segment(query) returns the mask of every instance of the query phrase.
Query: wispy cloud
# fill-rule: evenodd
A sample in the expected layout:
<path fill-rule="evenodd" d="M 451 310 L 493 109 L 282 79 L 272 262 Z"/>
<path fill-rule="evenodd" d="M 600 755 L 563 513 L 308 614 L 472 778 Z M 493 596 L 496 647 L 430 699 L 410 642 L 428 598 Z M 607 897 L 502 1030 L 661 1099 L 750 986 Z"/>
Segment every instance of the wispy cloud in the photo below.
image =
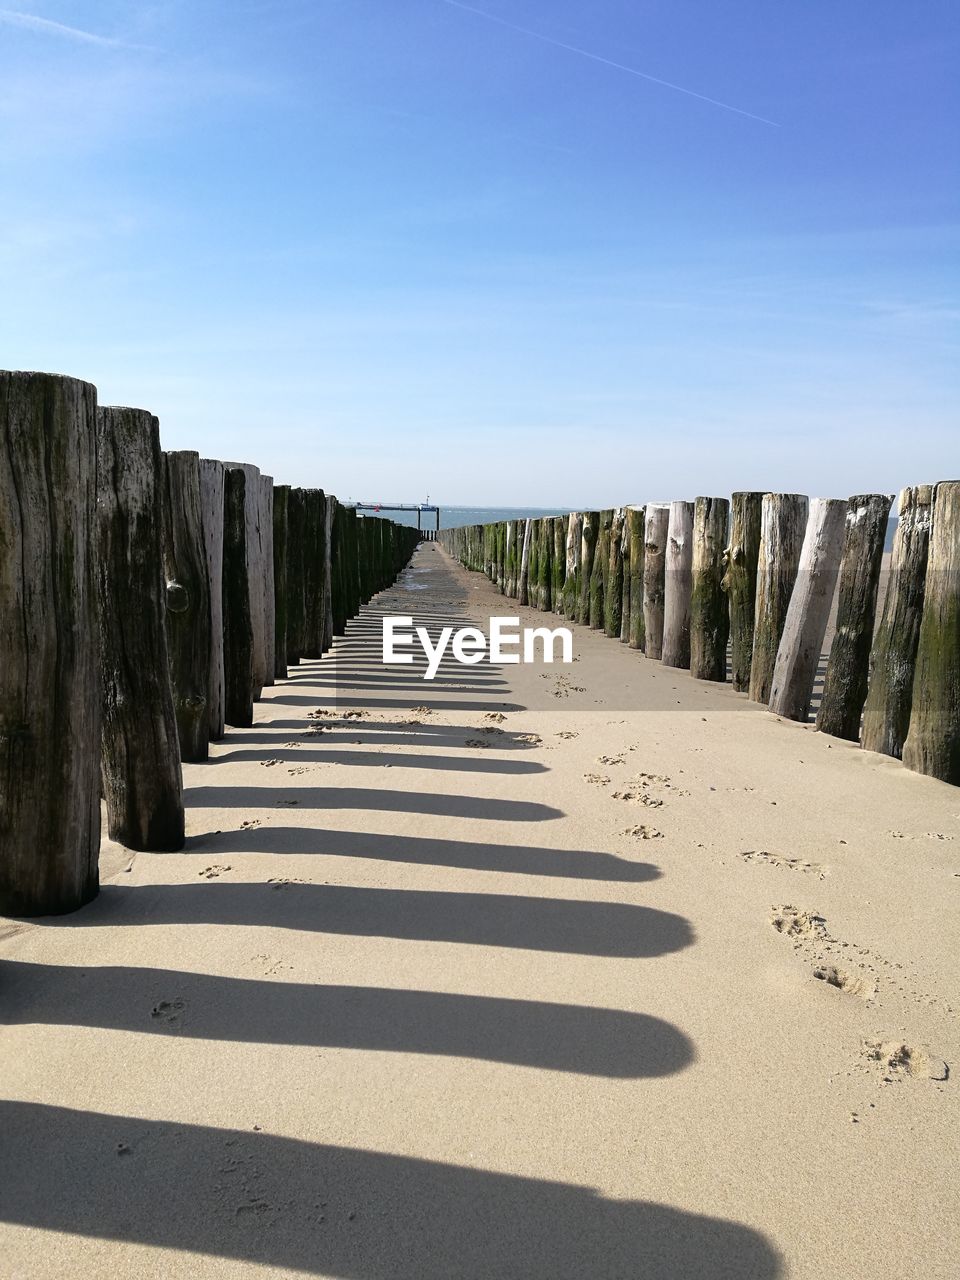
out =
<path fill-rule="evenodd" d="M 122 40 L 90 32 L 35 15 L 0 8 L 0 23 L 35 31 L 39 33 L 101 47 L 116 48 L 143 47 L 129 45 Z"/>
<path fill-rule="evenodd" d="M 542 42 L 661 86 L 772 127 L 780 127 L 779 123 L 730 104 L 609 59 L 579 47 L 558 40 L 457 0 L 441 0 L 441 2 Z"/>

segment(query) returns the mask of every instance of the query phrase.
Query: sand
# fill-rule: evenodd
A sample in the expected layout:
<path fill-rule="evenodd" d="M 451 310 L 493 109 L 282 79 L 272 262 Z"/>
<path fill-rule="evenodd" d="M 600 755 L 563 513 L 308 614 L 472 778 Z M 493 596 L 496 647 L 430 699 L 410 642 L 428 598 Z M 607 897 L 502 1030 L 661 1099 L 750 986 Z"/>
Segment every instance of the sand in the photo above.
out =
<path fill-rule="evenodd" d="M 499 612 L 545 622 L 426 545 L 402 584 L 373 603 L 336 652 L 265 693 L 253 730 L 230 731 L 207 764 L 186 766 L 189 842 L 183 854 L 135 855 L 105 843 L 100 899 L 69 918 L 0 923 L 0 1258 L 3 1277 L 401 1277 L 417 1280 L 584 1277 L 951 1280 L 958 1275 L 960 793 L 853 746 L 779 720 L 724 687 L 708 686 L 577 627 L 573 667 L 445 667 L 432 688 L 411 667 L 384 671 L 379 661 L 380 613 L 410 612 L 467 623 Z"/>

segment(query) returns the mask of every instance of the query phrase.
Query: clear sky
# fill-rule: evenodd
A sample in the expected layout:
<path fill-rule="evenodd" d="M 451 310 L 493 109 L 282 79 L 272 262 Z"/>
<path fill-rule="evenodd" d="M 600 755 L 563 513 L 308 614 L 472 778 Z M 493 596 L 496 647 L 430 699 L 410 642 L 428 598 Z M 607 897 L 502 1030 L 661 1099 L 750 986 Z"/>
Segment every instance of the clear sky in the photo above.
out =
<path fill-rule="evenodd" d="M 597 506 L 761 487 L 836 496 L 958 476 L 960 3 L 944 0 L 478 0 L 474 6 L 449 0 L 5 0 L 0 28 L 0 366 L 64 371 L 97 382 L 102 402 L 145 406 L 160 416 L 164 446 L 253 461 L 281 481 L 320 485 L 344 497 L 492 504 Z"/>

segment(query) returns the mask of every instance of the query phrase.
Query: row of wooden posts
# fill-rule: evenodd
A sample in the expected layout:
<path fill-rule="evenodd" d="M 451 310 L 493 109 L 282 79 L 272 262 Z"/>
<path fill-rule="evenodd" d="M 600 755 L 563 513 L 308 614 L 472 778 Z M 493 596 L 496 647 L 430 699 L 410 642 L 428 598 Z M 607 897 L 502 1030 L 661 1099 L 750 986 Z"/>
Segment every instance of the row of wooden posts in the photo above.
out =
<path fill-rule="evenodd" d="M 99 407 L 94 385 L 59 375 L 0 371 L 0 913 L 17 916 L 63 913 L 80 907 L 97 893 L 101 795 L 105 798 L 110 837 L 136 850 L 178 850 L 185 843 L 181 761 L 202 761 L 227 726 L 250 726 L 260 693 L 303 659 L 320 658 L 368 599 L 395 580 L 418 541 L 418 532 L 382 518 L 364 518 L 320 490 L 278 485 L 252 465 L 204 459 L 192 451 L 161 452 L 158 419 L 142 409 Z"/>
<path fill-rule="evenodd" d="M 798 721 L 808 720 L 830 613 L 836 597 L 836 631 L 829 651 L 816 728 L 902 760 L 910 769 L 960 785 L 960 481 L 903 489 L 880 623 L 875 621 L 891 496 L 875 494 L 812 500 L 797 494 L 738 492 L 730 499 L 713 497 L 454 528 L 437 535 L 445 549 L 470 569 L 485 572 L 506 596 L 597 629 L 670 666 L 688 669 L 700 680 L 727 680 L 778 715 Z"/>

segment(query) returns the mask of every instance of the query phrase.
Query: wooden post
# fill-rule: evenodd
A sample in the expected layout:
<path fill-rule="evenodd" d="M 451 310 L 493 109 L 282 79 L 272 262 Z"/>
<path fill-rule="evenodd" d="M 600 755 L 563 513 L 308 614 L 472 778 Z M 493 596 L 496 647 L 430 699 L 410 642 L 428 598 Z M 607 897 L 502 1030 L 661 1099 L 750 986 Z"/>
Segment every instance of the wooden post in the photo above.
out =
<path fill-rule="evenodd" d="M 529 569 L 533 522 L 530 518 L 523 522 L 524 526 L 518 585 L 518 601 L 520 605 L 529 605 Z"/>
<path fill-rule="evenodd" d="M 208 687 L 208 736 L 212 741 L 224 736 L 224 684 L 223 615 L 222 592 L 224 508 L 224 468 L 222 463 L 216 460 L 201 458 L 199 462 L 201 519 L 210 603 L 210 671 Z"/>
<path fill-rule="evenodd" d="M 243 470 L 246 478 L 245 491 L 245 505 L 246 569 L 249 579 L 249 603 L 253 640 L 253 659 L 254 701 L 260 698 L 266 675 L 266 656 L 263 599 L 263 566 L 261 556 L 260 513 L 260 470 L 251 464 L 228 462 L 224 466 Z"/>
<path fill-rule="evenodd" d="M 322 654 L 322 586 L 321 535 L 324 517 L 324 499 L 322 491 L 308 488 L 305 492 L 304 503 L 303 559 L 304 569 L 304 623 L 302 657 L 310 659 L 320 658 Z"/>
<path fill-rule="evenodd" d="M 563 593 L 566 577 L 566 533 L 567 521 L 566 517 L 558 516 L 553 519 L 553 552 L 552 563 L 553 569 L 552 586 L 552 603 L 554 611 L 562 616 L 564 606 Z"/>
<path fill-rule="evenodd" d="M 903 749 L 903 762 L 908 768 L 960 786 L 960 480 L 936 484 L 925 586 L 925 597 L 917 653 L 909 730 Z"/>
<path fill-rule="evenodd" d="M 608 540 L 607 570 L 604 588 L 604 630 L 606 635 L 611 638 L 619 639 L 621 634 L 624 572 L 622 549 L 624 518 L 624 508 L 617 508 L 612 511 Z"/>
<path fill-rule="evenodd" d="M 274 679 L 287 679 L 287 561 L 288 513 L 290 493 L 290 485 L 273 485 L 273 560 L 275 596 L 274 603 L 275 630 L 274 635 Z"/>
<path fill-rule="evenodd" d="M 599 511 L 587 511 L 582 513 L 581 524 L 580 581 L 580 591 L 575 621 L 581 624 L 589 626 L 590 614 L 590 586 L 596 554 L 600 515 Z"/>
<path fill-rule="evenodd" d="M 610 536 L 613 517 L 613 509 L 604 509 L 599 514 L 599 522 L 594 556 L 589 585 L 590 596 L 589 603 L 589 624 L 591 629 L 604 630 L 605 587 L 609 568 Z"/>
<path fill-rule="evenodd" d="M 331 565 L 331 606 L 333 635 L 338 636 L 344 635 L 346 630 L 346 611 L 344 601 L 344 567 L 342 551 L 345 525 L 345 510 L 342 504 L 335 501 L 331 534 L 329 542 Z"/>
<path fill-rule="evenodd" d="M 505 576 L 505 594 L 510 597 L 515 597 L 517 593 L 517 558 L 516 539 L 517 521 L 509 520 L 506 525 Z"/>
<path fill-rule="evenodd" d="M 687 669 L 690 664 L 690 617 L 692 586 L 693 530 L 694 504 L 686 501 L 673 501 L 670 506 L 665 564 L 664 622 L 661 659 L 664 665 Z"/>
<path fill-rule="evenodd" d="M 298 666 L 302 655 L 304 624 L 304 542 L 305 494 L 302 488 L 291 488 L 287 504 L 287 666 Z"/>
<path fill-rule="evenodd" d="M 224 475 L 224 510 L 223 597 L 225 688 L 224 707 L 226 724 L 238 727 L 249 727 L 253 721 L 254 683 L 250 577 L 247 559 L 250 542 L 247 535 L 247 468 L 226 465 Z"/>
<path fill-rule="evenodd" d="M 77 379 L 38 373 L 0 372 L 0 787 L 0 914 L 23 917 L 70 912 L 90 901 L 98 892 L 100 695 L 95 572 L 96 388 Z"/>
<path fill-rule="evenodd" d="M 540 518 L 538 525 L 537 597 L 537 607 L 542 611 L 550 611 L 552 607 L 553 547 L 553 521 L 551 517 Z"/>
<path fill-rule="evenodd" d="M 258 525 L 262 574 L 264 641 L 264 653 L 263 684 L 270 687 L 274 684 L 276 663 L 275 642 L 275 594 L 273 528 L 274 519 L 273 504 L 273 477 L 261 474 L 259 478 L 259 494 Z"/>
<path fill-rule="evenodd" d="M 178 851 L 184 845 L 184 812 L 180 755 L 164 627 L 164 588 L 161 567 L 162 512 L 160 503 L 161 461 L 158 420 L 144 410 L 108 406 L 97 411 L 97 574 L 102 695 L 101 775 L 110 838 L 132 849 L 147 851 Z"/>
<path fill-rule="evenodd" d="M 643 650 L 645 645 L 644 618 L 645 520 L 647 507 L 629 507 L 627 514 L 627 534 L 629 541 L 629 572 L 630 588 L 629 645 L 632 649 Z"/>
<path fill-rule="evenodd" d="M 647 657 L 653 659 L 661 659 L 664 625 L 665 569 L 670 510 L 667 504 L 648 504 L 645 509 L 643 599 L 643 609 L 645 644 L 644 650 Z"/>
<path fill-rule="evenodd" d="M 334 629 L 333 608 L 333 528 L 336 510 L 338 504 L 335 495 L 326 495 L 324 504 L 323 581 L 322 606 L 322 644 L 324 653 L 329 651 L 333 644 Z"/>
<path fill-rule="evenodd" d="M 727 553 L 723 585 L 729 600 L 731 680 L 734 689 L 742 693 L 749 689 L 753 651 L 758 565 L 761 535 L 761 514 L 763 493 L 742 490 L 733 494 L 730 543 Z"/>
<path fill-rule="evenodd" d="M 769 704 L 774 668 L 791 595 L 796 577 L 808 510 L 808 500 L 804 495 L 767 493 L 763 497 L 761 507 L 761 527 L 758 559 L 755 613 L 749 696 L 754 701 Z"/>
<path fill-rule="evenodd" d="M 774 670 L 769 707 L 774 713 L 796 721 L 806 722 L 830 611 L 835 593 L 843 541 L 847 502 L 834 499 L 813 499 L 810 504 L 806 530 L 800 554 L 798 573 L 789 604 Z"/>
<path fill-rule="evenodd" d="M 849 500 L 839 583 L 836 632 L 831 647 L 816 724 L 819 731 L 858 742 L 862 713 L 867 693 L 870 653 L 873 637 L 878 586 L 892 495 L 855 495 Z"/>
<path fill-rule="evenodd" d="M 690 632 L 690 670 L 695 678 L 725 683 L 729 629 L 728 599 L 723 589 L 724 563 L 728 532 L 730 504 L 726 498 L 697 497 L 694 508 Z"/>
<path fill-rule="evenodd" d="M 873 642 L 870 677 L 862 725 L 861 742 L 862 748 L 901 758 L 910 721 L 914 675 L 923 610 L 934 488 L 931 484 L 902 489 L 898 503 L 899 515 L 893 545 L 890 570 L 882 617 Z"/>
<path fill-rule="evenodd" d="M 567 518 L 565 557 L 565 576 L 563 592 L 563 614 L 569 620 L 575 620 L 577 616 L 581 587 L 582 519 L 581 513 L 571 512 Z"/>
<path fill-rule="evenodd" d="M 199 454 L 191 450 L 163 453 L 163 567 L 165 578 L 166 630 L 170 675 L 182 760 L 192 762 L 203 761 L 208 757 L 209 731 L 208 694 L 211 660 L 211 604 L 201 514 Z"/>

